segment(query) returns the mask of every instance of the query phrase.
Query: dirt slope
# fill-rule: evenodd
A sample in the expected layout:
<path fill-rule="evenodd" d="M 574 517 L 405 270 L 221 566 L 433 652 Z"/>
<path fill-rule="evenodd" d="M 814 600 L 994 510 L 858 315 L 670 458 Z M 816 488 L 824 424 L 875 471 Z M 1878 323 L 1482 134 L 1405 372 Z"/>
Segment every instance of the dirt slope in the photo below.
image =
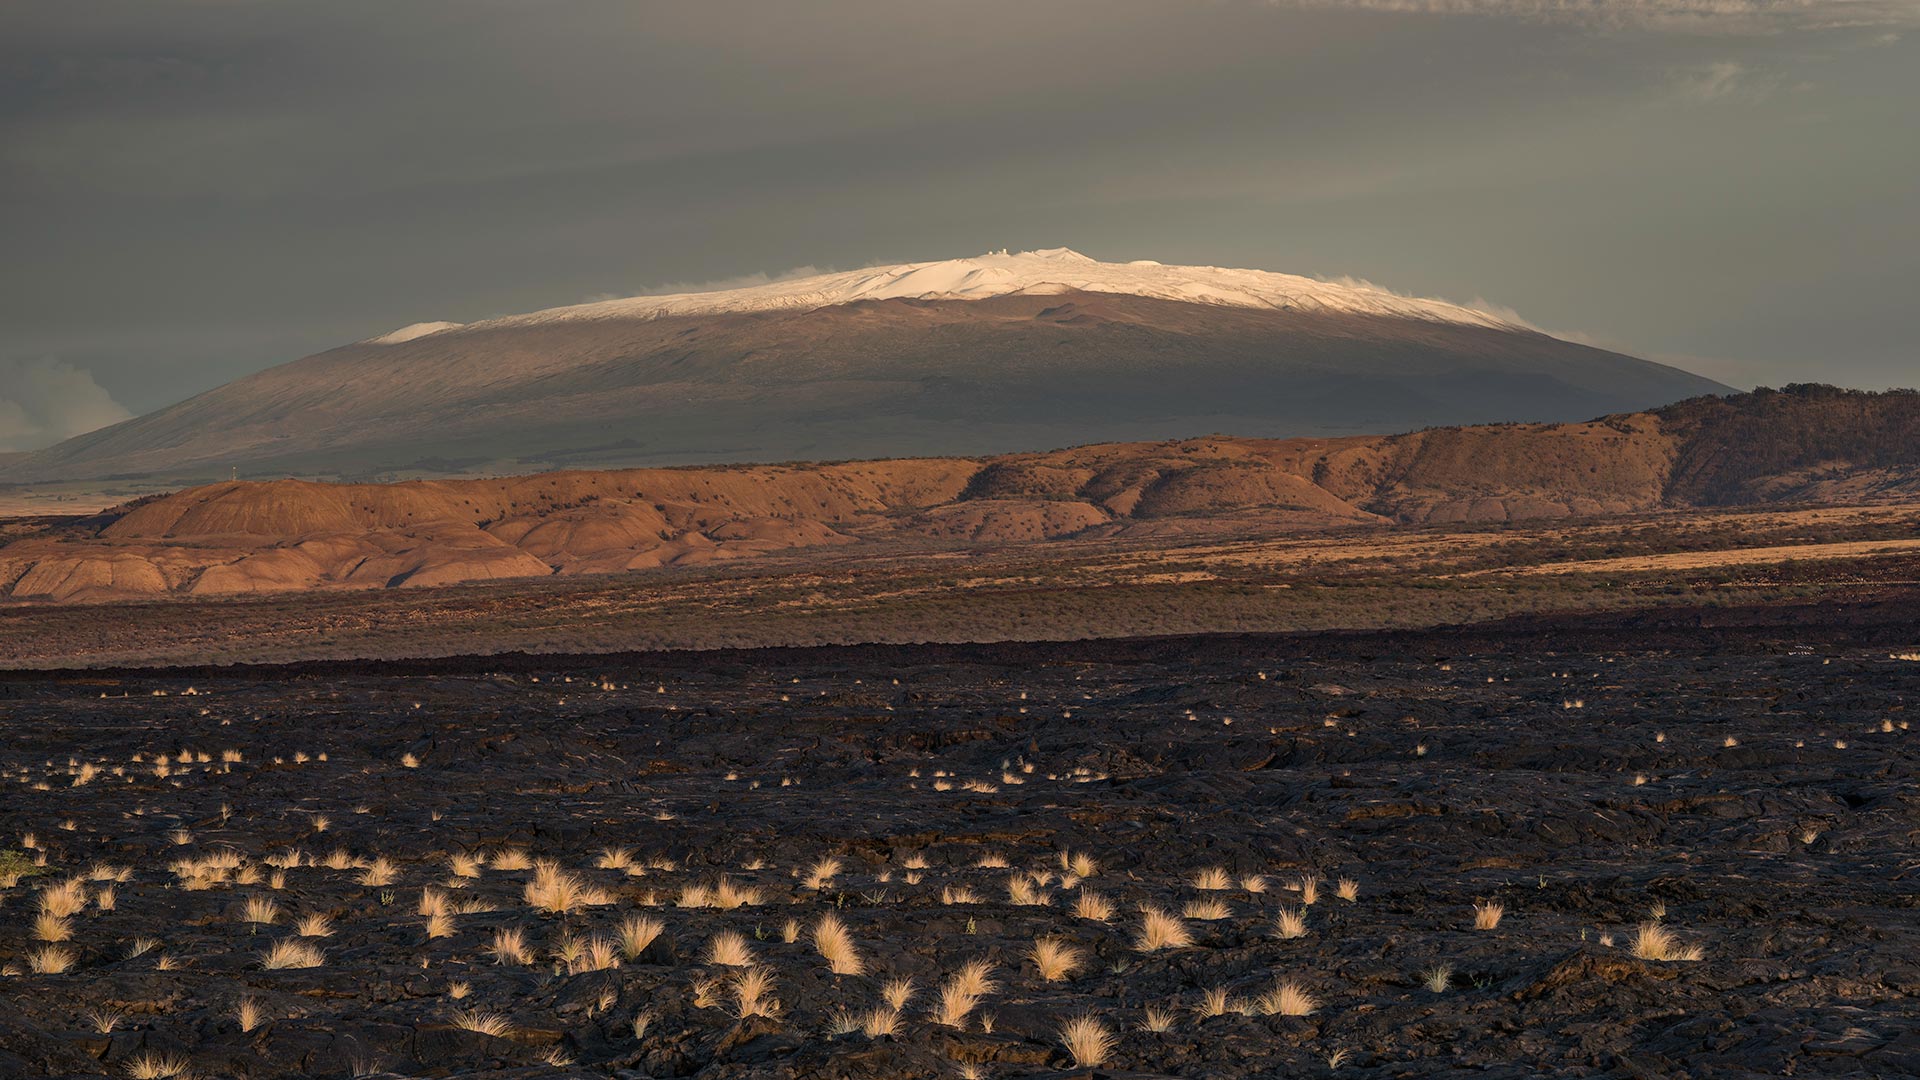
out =
<path fill-rule="evenodd" d="M 1913 496 L 1920 480 L 1920 395 L 1864 394 L 1812 387 L 1690 402 L 1656 413 L 1626 414 L 1583 423 L 1437 429 L 1403 435 L 1281 440 L 1205 438 L 1163 443 L 1106 444 L 981 459 L 912 459 L 815 465 L 560 472 L 499 479 L 368 484 L 228 482 L 189 489 L 78 523 L 29 534 L 0 549 L 0 591 L 20 600 L 95 600 L 179 593 L 207 596 L 329 588 L 421 587 L 490 579 L 614 572 L 689 565 L 820 545 L 956 543 L 978 547 L 1079 537 L 1157 536 L 1234 527 L 1301 529 L 1588 516 L 1711 505 Z"/>

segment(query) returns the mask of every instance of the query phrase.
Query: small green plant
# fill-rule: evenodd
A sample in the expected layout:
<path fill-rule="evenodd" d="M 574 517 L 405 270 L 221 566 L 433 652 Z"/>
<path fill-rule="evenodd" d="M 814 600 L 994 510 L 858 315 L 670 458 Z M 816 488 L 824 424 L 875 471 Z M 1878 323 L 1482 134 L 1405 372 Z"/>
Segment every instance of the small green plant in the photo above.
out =
<path fill-rule="evenodd" d="M 10 849 L 0 850 L 0 887 L 11 887 L 17 884 L 20 879 L 48 872 L 46 868 L 36 865 L 31 857 L 21 851 Z"/>

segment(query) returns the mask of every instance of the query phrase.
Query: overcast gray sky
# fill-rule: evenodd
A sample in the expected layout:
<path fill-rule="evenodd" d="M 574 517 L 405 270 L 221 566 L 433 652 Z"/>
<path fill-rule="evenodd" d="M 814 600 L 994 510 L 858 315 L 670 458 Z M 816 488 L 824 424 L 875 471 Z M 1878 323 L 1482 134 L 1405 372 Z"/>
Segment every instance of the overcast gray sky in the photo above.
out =
<path fill-rule="evenodd" d="M 1920 260 L 1920 0 L 822 0 L 595 2 L 564 0 L 10 0 L 0 13 L 0 450 L 25 448 L 179 399 L 244 373 L 414 321 L 473 318 L 746 275 L 1065 245 L 1110 261 L 1142 258 L 1363 277 L 1404 292 L 1506 305 L 1540 326 L 1747 385 L 1812 379 L 1866 387 L 1920 384 L 1911 332 Z"/>

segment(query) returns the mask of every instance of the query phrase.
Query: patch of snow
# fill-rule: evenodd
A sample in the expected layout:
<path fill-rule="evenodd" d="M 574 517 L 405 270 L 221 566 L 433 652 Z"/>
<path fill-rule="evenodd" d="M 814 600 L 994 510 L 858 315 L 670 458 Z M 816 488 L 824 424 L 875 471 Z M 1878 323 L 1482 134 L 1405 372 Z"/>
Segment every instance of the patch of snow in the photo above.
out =
<path fill-rule="evenodd" d="M 1047 295 L 1070 291 L 1121 294 L 1237 307 L 1366 314 L 1512 329 L 1533 329 L 1510 314 L 1442 301 L 1404 296 L 1367 282 L 1350 279 L 1326 280 L 1257 270 L 1166 265 L 1146 260 L 1124 263 L 1103 263 L 1062 247 L 1010 254 L 1004 251 L 940 262 L 912 263 L 817 275 L 716 291 L 635 297 L 557 308 L 494 321 L 506 325 L 581 320 L 650 318 L 727 313 L 810 309 L 878 299 L 975 300 L 1008 295 Z"/>
<path fill-rule="evenodd" d="M 367 339 L 360 344 L 381 345 L 398 344 L 445 331 L 460 328 L 463 324 L 452 322 L 439 321 L 415 323 L 376 337 Z"/>

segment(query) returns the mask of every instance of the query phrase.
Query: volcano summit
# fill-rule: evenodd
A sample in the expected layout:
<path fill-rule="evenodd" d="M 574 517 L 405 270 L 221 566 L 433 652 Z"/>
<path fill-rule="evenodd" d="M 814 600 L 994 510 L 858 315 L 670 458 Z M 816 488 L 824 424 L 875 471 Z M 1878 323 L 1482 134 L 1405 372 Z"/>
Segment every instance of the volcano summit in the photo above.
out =
<path fill-rule="evenodd" d="M 1486 422 L 1570 420 L 1651 407 L 1725 387 L 1678 369 L 1558 339 L 1506 316 L 1435 300 L 1408 298 L 1368 284 L 1235 269 L 1099 262 L 1064 248 L 826 274 L 733 290 L 611 300 L 471 323 L 424 322 L 250 375 L 175 405 L 8 462 L 0 482 L 138 477 L 181 483 L 244 474 L 331 477 L 534 471 L 553 468 L 969 454 L 1220 433 L 1245 436 L 1324 435 Z"/>

